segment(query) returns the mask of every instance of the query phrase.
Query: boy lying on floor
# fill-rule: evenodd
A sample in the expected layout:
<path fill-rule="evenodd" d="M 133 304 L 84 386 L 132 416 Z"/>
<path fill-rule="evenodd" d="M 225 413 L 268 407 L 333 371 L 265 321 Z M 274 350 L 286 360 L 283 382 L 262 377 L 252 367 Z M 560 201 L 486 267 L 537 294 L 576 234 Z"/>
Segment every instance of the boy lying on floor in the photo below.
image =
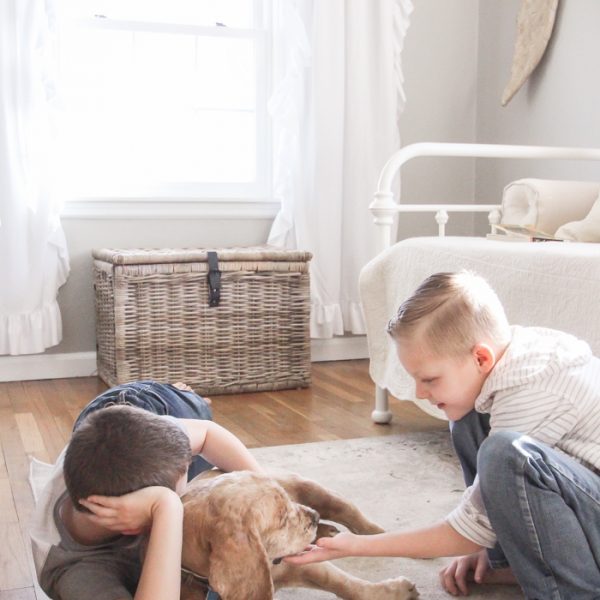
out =
<path fill-rule="evenodd" d="M 189 479 L 214 465 L 225 471 L 242 470 L 262 471 L 260 466 L 238 438 L 212 421 L 211 411 L 206 401 L 182 384 L 169 385 L 150 381 L 140 381 L 115 387 L 98 396 L 83 410 L 76 422 L 71 440 L 47 475 L 47 484 L 40 490 L 34 490 L 37 502 L 31 533 L 34 561 L 40 586 L 50 598 L 64 600 L 179 600 L 180 580 L 183 509 L 179 497 Z M 143 560 L 140 555 L 142 537 L 147 531 L 149 536 Z"/>

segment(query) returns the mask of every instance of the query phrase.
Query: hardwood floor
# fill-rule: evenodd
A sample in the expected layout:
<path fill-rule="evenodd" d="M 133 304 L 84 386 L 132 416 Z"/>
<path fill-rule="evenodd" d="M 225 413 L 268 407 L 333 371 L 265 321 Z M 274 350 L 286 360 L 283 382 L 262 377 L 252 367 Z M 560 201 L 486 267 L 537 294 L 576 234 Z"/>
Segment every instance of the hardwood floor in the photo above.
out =
<path fill-rule="evenodd" d="M 46 462 L 53 462 L 68 440 L 74 420 L 88 401 L 106 389 L 106 385 L 96 377 L 70 379 L 0 383 L 0 536 L 3 541 L 0 545 L 0 600 L 38 600 L 45 598 L 35 582 L 27 532 L 28 522 L 33 509 L 33 500 L 27 480 L 30 456 Z M 212 397 L 214 419 L 233 432 L 249 447 L 257 447 L 396 434 L 408 431 L 446 429 L 446 424 L 427 415 L 410 403 L 390 400 L 394 418 L 390 425 L 374 425 L 370 419 L 375 388 L 368 377 L 368 361 L 313 363 L 311 388 L 305 389 Z"/>

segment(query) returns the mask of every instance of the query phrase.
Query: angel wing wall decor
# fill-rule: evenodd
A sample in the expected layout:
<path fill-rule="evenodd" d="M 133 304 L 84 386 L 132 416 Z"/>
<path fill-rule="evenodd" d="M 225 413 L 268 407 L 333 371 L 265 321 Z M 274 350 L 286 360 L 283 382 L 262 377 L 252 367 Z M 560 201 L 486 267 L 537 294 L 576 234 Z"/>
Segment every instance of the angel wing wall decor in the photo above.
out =
<path fill-rule="evenodd" d="M 517 32 L 510 79 L 504 90 L 501 101 L 502 106 L 506 106 L 538 65 L 544 54 L 552 33 L 558 5 L 558 0 L 523 0 L 519 12 L 517 20 Z"/>

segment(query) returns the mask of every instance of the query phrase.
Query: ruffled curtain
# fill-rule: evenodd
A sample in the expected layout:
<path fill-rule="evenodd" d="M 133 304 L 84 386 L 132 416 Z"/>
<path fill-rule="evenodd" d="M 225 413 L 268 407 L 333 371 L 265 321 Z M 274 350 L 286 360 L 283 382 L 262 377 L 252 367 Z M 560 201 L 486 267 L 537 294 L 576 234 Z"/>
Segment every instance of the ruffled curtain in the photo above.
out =
<path fill-rule="evenodd" d="M 0 354 L 18 355 L 43 352 L 47 348 L 60 342 L 62 335 L 61 317 L 56 299 L 58 288 L 67 280 L 69 265 L 66 243 L 59 219 L 60 206 L 55 189 L 55 175 L 52 119 L 54 46 L 52 33 L 53 7 L 49 0 L 0 0 L 0 315 Z"/>
<path fill-rule="evenodd" d="M 277 0 L 275 4 L 275 89 L 270 105 L 275 137 L 274 190 L 282 205 L 270 231 L 269 244 L 312 251 L 314 256 L 311 266 L 311 337 L 326 338 L 346 333 L 365 334 L 365 325 L 359 298 L 358 279 L 361 268 L 375 255 L 377 246 L 368 206 L 372 199 L 380 169 L 392 153 L 399 147 L 398 118 L 404 104 L 401 52 L 412 9 L 411 0 Z"/>

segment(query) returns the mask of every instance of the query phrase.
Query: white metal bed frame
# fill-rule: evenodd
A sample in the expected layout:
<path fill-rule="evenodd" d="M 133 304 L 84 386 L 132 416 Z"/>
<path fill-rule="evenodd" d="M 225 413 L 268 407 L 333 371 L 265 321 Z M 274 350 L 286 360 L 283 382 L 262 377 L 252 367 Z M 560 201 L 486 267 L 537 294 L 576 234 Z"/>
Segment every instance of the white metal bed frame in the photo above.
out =
<path fill-rule="evenodd" d="M 600 161 L 600 148 L 579 148 L 459 143 L 415 143 L 402 148 L 391 156 L 381 171 L 374 199 L 369 208 L 373 216 L 373 221 L 378 228 L 377 239 L 378 253 L 392 246 L 392 230 L 395 214 L 405 212 L 424 212 L 435 213 L 435 219 L 438 224 L 438 236 L 444 236 L 449 212 L 487 212 L 492 233 L 501 218 L 501 204 L 402 204 L 395 202 L 392 187 L 393 181 L 403 164 L 415 158 L 424 157 L 459 157 L 482 158 L 597 160 Z M 374 423 L 385 424 L 391 422 L 392 414 L 389 408 L 388 391 L 384 388 L 376 385 L 375 406 L 371 416 Z"/>

